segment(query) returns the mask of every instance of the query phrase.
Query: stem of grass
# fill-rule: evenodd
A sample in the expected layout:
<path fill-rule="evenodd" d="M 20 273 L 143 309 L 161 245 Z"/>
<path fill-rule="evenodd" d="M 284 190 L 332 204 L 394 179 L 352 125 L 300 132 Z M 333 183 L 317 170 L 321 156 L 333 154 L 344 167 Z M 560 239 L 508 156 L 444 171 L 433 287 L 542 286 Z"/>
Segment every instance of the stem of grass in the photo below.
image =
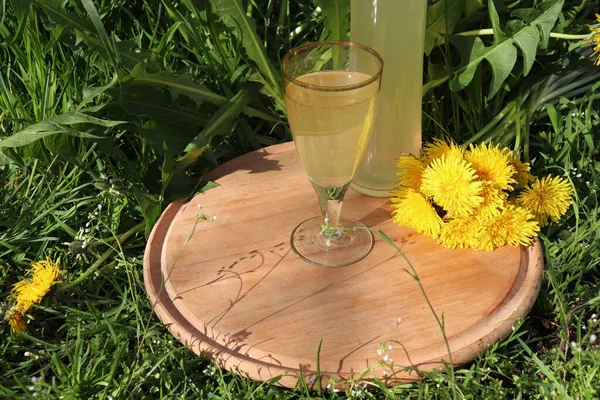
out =
<path fill-rule="evenodd" d="M 385 241 L 396 249 L 397 252 L 402 256 L 409 266 L 411 271 L 405 270 L 417 283 L 427 303 L 429 308 L 434 316 L 443 336 L 448 355 L 450 372 L 451 372 L 450 379 L 451 387 L 452 385 L 454 399 L 458 398 L 457 397 L 454 372 L 454 364 L 452 355 L 448 340 L 445 331 L 445 324 L 443 318 L 443 313 L 441 320 L 438 316 L 429 299 L 417 273 L 412 264 L 403 251 L 395 244 L 391 238 L 379 229 L 376 233 Z"/>
<path fill-rule="evenodd" d="M 58 293 L 64 292 L 76 287 L 80 284 L 92 274 L 116 251 L 117 247 L 124 243 L 128 239 L 133 235 L 138 232 L 144 229 L 146 224 L 145 222 L 140 222 L 132 228 L 120 236 L 117 242 L 103 253 L 97 261 L 91 266 L 81 275 L 73 281 L 64 284 L 59 287 L 56 291 Z"/>

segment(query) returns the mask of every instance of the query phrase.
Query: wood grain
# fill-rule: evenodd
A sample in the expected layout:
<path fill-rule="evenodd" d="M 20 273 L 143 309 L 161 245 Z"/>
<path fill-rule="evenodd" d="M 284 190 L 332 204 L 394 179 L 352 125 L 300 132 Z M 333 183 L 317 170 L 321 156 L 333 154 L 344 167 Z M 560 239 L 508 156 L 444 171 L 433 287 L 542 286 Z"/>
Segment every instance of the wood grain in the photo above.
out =
<path fill-rule="evenodd" d="M 319 212 L 316 195 L 301 167 L 292 142 L 244 155 L 219 167 L 209 175 L 222 186 L 199 195 L 187 204 L 174 202 L 163 214 L 148 241 L 144 266 L 146 288 L 158 316 L 180 340 L 198 354 L 215 358 L 223 367 L 253 379 L 267 381 L 278 375 L 285 375 L 277 384 L 293 388 L 298 382 L 299 367 L 311 385 L 315 382 L 317 352 L 321 342 L 320 367 L 326 384 L 329 376 L 344 380 L 352 378 L 367 369 L 366 380 L 376 376 L 390 384 L 419 378 L 422 373 L 449 361 L 447 350 L 439 327 L 417 283 L 407 272 L 408 264 L 391 246 L 376 236 L 373 251 L 362 261 L 343 268 L 323 268 L 303 262 L 290 250 L 290 234 L 296 225 Z M 342 214 L 359 220 L 373 229 L 382 230 L 399 245 L 416 270 L 436 313 L 444 316 L 446 333 L 455 364 L 468 362 L 509 333 L 517 319 L 527 314 L 539 290 L 543 261 L 539 241 L 529 249 L 507 246 L 491 253 L 447 249 L 407 228 L 395 226 L 390 219 L 388 199 L 370 198 L 349 190 Z M 198 204 L 206 215 L 216 217 L 215 221 L 198 219 Z M 384 354 L 378 354 L 381 342 L 393 347 Z M 381 365 L 387 353 L 387 365 Z"/>

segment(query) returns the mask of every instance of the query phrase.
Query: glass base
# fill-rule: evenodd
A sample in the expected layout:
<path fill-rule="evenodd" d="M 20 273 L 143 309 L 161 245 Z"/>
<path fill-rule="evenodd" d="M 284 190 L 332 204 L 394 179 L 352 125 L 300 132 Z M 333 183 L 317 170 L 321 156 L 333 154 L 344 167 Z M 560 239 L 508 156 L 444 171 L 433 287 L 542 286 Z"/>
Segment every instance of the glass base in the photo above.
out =
<path fill-rule="evenodd" d="M 391 197 L 390 191 L 394 189 L 393 185 L 389 188 L 374 188 L 363 186 L 353 181 L 351 184 L 351 187 L 358 192 L 365 195 L 372 197 L 377 197 L 382 198 Z"/>
<path fill-rule="evenodd" d="M 370 231 L 361 222 L 345 217 L 340 217 L 340 225 L 342 229 L 332 229 L 322 233 L 323 218 L 319 216 L 311 218 L 303 222 L 294 229 L 291 236 L 291 246 L 295 253 L 305 261 L 315 265 L 327 267 L 339 267 L 352 264 L 366 257 L 373 247 L 373 237 Z"/>

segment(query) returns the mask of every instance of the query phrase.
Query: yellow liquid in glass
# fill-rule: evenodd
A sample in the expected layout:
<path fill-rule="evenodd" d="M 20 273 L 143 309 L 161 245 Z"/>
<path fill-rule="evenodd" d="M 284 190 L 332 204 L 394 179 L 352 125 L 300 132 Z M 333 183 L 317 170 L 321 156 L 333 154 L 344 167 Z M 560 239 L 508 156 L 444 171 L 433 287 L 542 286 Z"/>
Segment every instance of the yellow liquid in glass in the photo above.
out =
<path fill-rule="evenodd" d="M 292 82 L 287 84 L 285 91 L 285 100 L 289 122 L 297 150 L 306 173 L 313 182 L 325 187 L 339 187 L 351 181 L 364 153 L 373 125 L 376 111 L 379 82 L 377 81 L 359 88 L 341 91 L 325 91 L 302 87 Z M 345 71 L 327 71 L 307 74 L 296 79 L 302 82 L 319 86 L 340 87 L 364 82 L 372 77 L 365 74 Z"/>
<path fill-rule="evenodd" d="M 385 63 L 381 85 L 380 99 L 375 126 L 362 163 L 358 168 L 353 183 L 355 189 L 365 194 L 381 197 L 387 197 L 397 178 L 398 169 L 393 161 L 403 153 L 418 154 L 421 147 L 422 92 L 424 29 L 427 0 L 351 0 L 351 40 L 371 47 L 383 57 Z"/>

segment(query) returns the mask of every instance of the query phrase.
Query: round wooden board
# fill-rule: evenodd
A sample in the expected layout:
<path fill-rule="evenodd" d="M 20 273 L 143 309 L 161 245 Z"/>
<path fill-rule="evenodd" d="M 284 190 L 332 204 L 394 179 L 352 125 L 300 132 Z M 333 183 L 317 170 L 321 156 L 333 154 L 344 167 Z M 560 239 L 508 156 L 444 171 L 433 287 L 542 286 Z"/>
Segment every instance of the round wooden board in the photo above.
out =
<path fill-rule="evenodd" d="M 175 202 L 166 209 L 149 238 L 144 261 L 145 285 L 155 311 L 172 333 L 199 355 L 214 358 L 225 368 L 256 380 L 268 381 L 283 374 L 277 384 L 288 387 L 296 386 L 301 373 L 309 384 L 315 384 L 318 352 L 323 383 L 331 376 L 341 380 L 353 379 L 367 369 L 364 380 L 376 376 L 390 384 L 419 378 L 422 372 L 441 367 L 449 358 L 441 330 L 417 283 L 407 272 L 408 264 L 391 246 L 377 236 L 370 254 L 362 261 L 343 268 L 323 268 L 303 262 L 290 248 L 290 234 L 296 225 L 319 212 L 316 195 L 301 167 L 293 143 L 286 143 L 244 155 L 217 168 L 207 177 L 222 185 L 197 196 L 188 203 Z M 349 189 L 342 214 L 359 220 L 371 228 L 383 231 L 399 245 L 415 268 L 435 312 L 444 318 L 446 333 L 455 365 L 468 362 L 499 340 L 507 336 L 516 320 L 527 314 L 539 290 L 544 265 L 539 240 L 530 248 L 504 247 L 491 253 L 446 249 L 410 229 L 396 226 L 390 219 L 388 199 L 370 198 Z M 206 215 L 217 217 L 214 221 L 197 219 L 199 204 Z M 377 353 L 382 343 L 386 343 L 384 354 Z"/>

